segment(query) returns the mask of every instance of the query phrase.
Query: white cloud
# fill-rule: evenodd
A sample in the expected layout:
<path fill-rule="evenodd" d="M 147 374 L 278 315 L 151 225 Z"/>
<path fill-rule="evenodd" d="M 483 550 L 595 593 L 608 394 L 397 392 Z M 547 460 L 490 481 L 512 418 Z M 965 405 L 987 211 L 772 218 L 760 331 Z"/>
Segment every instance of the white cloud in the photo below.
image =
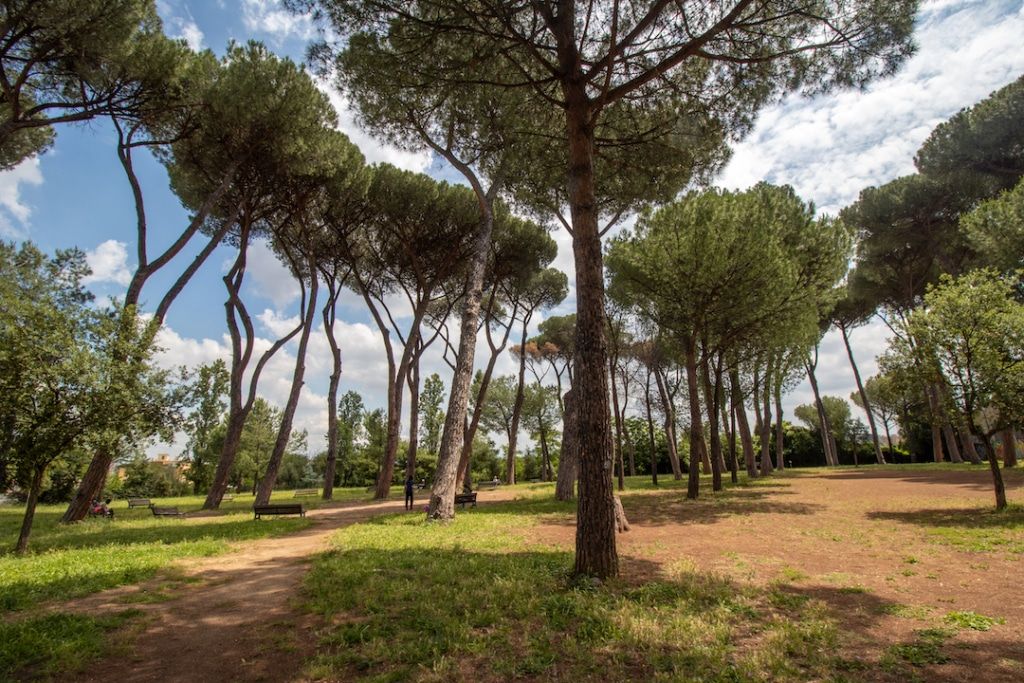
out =
<path fill-rule="evenodd" d="M 194 20 L 187 20 L 181 26 L 177 37 L 183 38 L 191 49 L 198 51 L 202 49 L 204 45 L 204 35 Z"/>
<path fill-rule="evenodd" d="M 246 278 L 255 293 L 271 301 L 278 310 L 282 309 L 299 298 L 302 294 L 298 282 L 265 241 L 257 241 L 249 245 L 247 256 Z"/>
<path fill-rule="evenodd" d="M 338 127 L 362 152 L 368 163 L 385 162 L 406 170 L 417 172 L 424 172 L 431 166 L 431 153 L 424 151 L 411 151 L 400 149 L 392 145 L 382 143 L 360 127 L 356 121 L 356 115 L 347 99 L 326 81 L 322 79 L 317 79 L 317 86 L 328 96 L 338 115 L 339 123 Z"/>
<path fill-rule="evenodd" d="M 31 207 L 24 202 L 21 196 L 21 188 L 22 184 L 38 186 L 42 184 L 43 180 L 38 157 L 33 157 L 22 162 L 14 168 L 0 173 L 0 236 L 15 239 L 27 237 L 28 223 L 31 213 Z"/>
<path fill-rule="evenodd" d="M 813 98 L 791 97 L 763 112 L 751 136 L 735 148 L 734 157 L 717 181 L 729 188 L 744 188 L 762 179 L 781 184 L 791 184 L 806 199 L 813 200 L 822 212 L 833 213 L 855 200 L 860 190 L 914 171 L 913 154 L 935 126 L 962 108 L 973 104 L 1024 72 L 1024 52 L 1020 48 L 1020 37 L 1024 32 L 1024 15 L 1014 11 L 1019 4 L 1015 2 L 945 1 L 925 4 L 919 16 L 916 37 L 920 49 L 896 76 L 874 83 L 863 92 L 844 92 Z"/>
<path fill-rule="evenodd" d="M 251 31 L 260 32 L 269 34 L 278 42 L 288 38 L 295 38 L 307 40 L 314 36 L 315 29 L 310 17 L 300 15 L 290 12 L 283 8 L 278 0 L 242 0 L 242 14 L 245 27 Z"/>
<path fill-rule="evenodd" d="M 111 239 L 103 242 L 94 249 L 87 251 L 85 255 L 86 261 L 93 273 L 83 279 L 83 284 L 102 283 L 112 283 L 123 286 L 127 286 L 131 280 L 132 274 L 127 265 L 127 245 L 123 242 Z"/>

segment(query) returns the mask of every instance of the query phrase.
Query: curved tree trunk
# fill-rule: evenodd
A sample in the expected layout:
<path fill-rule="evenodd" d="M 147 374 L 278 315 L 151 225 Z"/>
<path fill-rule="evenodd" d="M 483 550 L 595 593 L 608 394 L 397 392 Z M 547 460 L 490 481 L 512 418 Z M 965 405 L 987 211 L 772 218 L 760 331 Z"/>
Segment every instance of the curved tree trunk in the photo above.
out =
<path fill-rule="evenodd" d="M 819 429 L 826 466 L 834 466 L 838 465 L 838 455 L 833 449 L 829 431 L 827 427 L 827 416 L 825 412 L 818 385 L 815 372 L 817 361 L 817 347 L 815 347 L 815 362 L 805 361 L 805 367 L 815 400 L 815 405 L 819 420 L 820 429 Z"/>
<path fill-rule="evenodd" d="M 618 464 L 618 488 L 620 491 L 624 490 L 623 434 L 622 432 L 623 428 L 618 397 L 618 391 L 616 377 L 616 357 L 609 355 L 609 378 L 611 386 L 612 398 L 612 405 L 615 431 L 614 450 L 615 459 Z"/>
<path fill-rule="evenodd" d="M 460 460 L 463 456 L 463 440 L 465 436 L 466 417 L 482 298 L 484 277 L 493 228 L 493 196 L 500 184 L 495 182 L 490 191 L 484 195 L 478 184 L 474 184 L 481 210 L 481 218 L 477 234 L 474 240 L 471 263 L 467 280 L 467 292 L 461 320 L 459 346 L 438 458 L 438 463 L 428 509 L 428 518 L 444 521 L 454 519 L 454 504 Z M 468 477 L 470 469 L 467 465 L 466 472 Z"/>
<path fill-rule="evenodd" d="M 287 446 L 291 436 L 293 419 L 304 382 L 305 362 L 309 339 L 315 318 L 318 293 L 318 279 L 315 275 L 315 269 L 311 269 L 313 275 L 309 290 L 302 330 L 297 350 L 292 382 L 288 398 L 282 414 L 276 441 L 254 501 L 255 505 L 264 505 L 269 502 Z"/>
<path fill-rule="evenodd" d="M 730 371 L 730 386 L 731 402 L 736 419 L 748 478 L 756 478 L 757 472 L 754 466 L 754 453 L 753 442 L 740 381 L 738 369 L 734 368 Z"/>
<path fill-rule="evenodd" d="M 961 424 L 958 430 L 961 442 L 963 445 L 963 453 L 966 454 L 968 460 L 973 464 L 981 464 L 982 461 L 978 453 L 974 443 L 974 439 L 966 425 Z"/>
<path fill-rule="evenodd" d="M 668 392 L 666 382 L 659 367 L 655 367 L 653 371 L 662 404 L 665 419 L 664 427 L 669 457 L 674 480 L 682 480 L 682 472 L 678 452 L 678 448 L 675 436 L 675 429 L 674 408 Z"/>
<path fill-rule="evenodd" d="M 998 461 L 990 435 L 978 429 L 972 425 L 974 434 L 980 434 L 988 452 L 990 454 L 988 460 L 993 480 L 993 484 L 996 503 L 996 511 L 1003 511 L 1007 506 L 1007 502 L 1004 483 Z"/>
<path fill-rule="evenodd" d="M 325 333 L 327 337 L 331 354 L 332 370 L 329 379 L 327 403 L 328 411 L 328 429 L 327 436 L 328 444 L 322 496 L 323 500 L 331 500 L 333 496 L 334 481 L 336 474 L 338 446 L 338 392 L 342 368 L 341 352 L 334 333 L 334 327 L 338 290 L 334 281 L 328 279 L 329 297 L 322 313 Z"/>
<path fill-rule="evenodd" d="M 781 399 L 782 382 L 780 376 L 780 381 L 775 384 L 774 391 L 774 400 L 776 416 L 775 430 L 776 446 L 776 462 L 777 468 L 781 471 L 785 469 L 784 456 L 784 436 L 783 413 Z"/>
<path fill-rule="evenodd" d="M 15 554 L 22 555 L 27 551 L 29 539 L 41 490 L 46 467 L 45 465 L 38 465 L 34 467 L 21 528 L 15 548 Z"/>
<path fill-rule="evenodd" d="M 525 364 L 526 356 L 525 352 L 520 354 L 517 389 L 513 407 L 511 426 L 509 434 L 509 446 L 507 455 L 506 472 L 508 485 L 516 484 L 515 465 L 515 459 L 520 421 L 525 395 Z M 527 330 L 530 314 L 524 315 L 520 349 L 524 349 L 527 337 Z"/>
<path fill-rule="evenodd" d="M 887 464 L 881 450 L 878 433 L 874 416 L 870 403 L 862 382 L 858 367 L 855 360 L 850 343 L 848 331 L 846 325 L 838 325 L 840 330 L 851 366 L 864 411 L 866 413 L 872 437 L 876 458 L 877 464 Z"/>

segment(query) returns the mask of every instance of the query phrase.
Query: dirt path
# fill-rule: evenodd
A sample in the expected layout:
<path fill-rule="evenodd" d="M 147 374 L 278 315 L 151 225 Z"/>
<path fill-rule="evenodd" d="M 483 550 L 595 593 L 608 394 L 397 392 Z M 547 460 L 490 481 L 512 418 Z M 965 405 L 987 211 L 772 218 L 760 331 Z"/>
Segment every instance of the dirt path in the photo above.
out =
<path fill-rule="evenodd" d="M 984 550 L 950 542 L 968 538 L 964 527 L 998 523 L 976 512 L 995 504 L 988 470 L 974 472 L 898 471 L 868 470 L 819 473 L 770 481 L 766 485 L 734 490 L 718 502 L 703 492 L 700 503 L 685 502 L 680 490 L 625 495 L 623 499 L 632 530 L 619 538 L 623 577 L 641 582 L 652 566 L 668 573 L 673 567 L 715 572 L 742 583 L 780 585 L 787 591 L 824 602 L 841 626 L 841 650 L 850 660 L 883 653 L 892 645 L 914 642 L 916 630 L 945 625 L 942 617 L 951 612 L 972 612 L 1006 620 L 987 631 L 960 630 L 951 641 L 952 662 L 930 668 L 923 681 L 953 681 L 1018 682 L 1024 680 L 1024 592 L 1021 588 L 1024 555 L 994 545 Z M 535 542 L 572 547 L 574 526 L 550 523 L 533 533 Z M 1024 504 L 1024 482 L 1016 476 L 1006 482 L 1010 503 Z M 1011 531 L 1018 547 L 1024 544 L 1024 530 Z"/>
<path fill-rule="evenodd" d="M 313 555 L 328 549 L 329 538 L 334 530 L 378 515 L 403 511 L 401 500 L 312 510 L 306 514 L 313 526 L 295 534 L 247 543 L 243 549 L 216 557 L 179 562 L 170 573 L 142 584 L 117 588 L 75 602 L 73 609 L 95 615 L 137 608 L 144 614 L 123 636 L 123 645 L 113 656 L 91 665 L 79 680 L 99 683 L 145 681 L 193 683 L 200 681 L 300 681 L 303 663 L 315 647 L 312 618 L 302 612 L 298 603 L 300 585 Z M 480 493 L 480 501 L 511 498 L 511 492 L 497 491 Z"/>

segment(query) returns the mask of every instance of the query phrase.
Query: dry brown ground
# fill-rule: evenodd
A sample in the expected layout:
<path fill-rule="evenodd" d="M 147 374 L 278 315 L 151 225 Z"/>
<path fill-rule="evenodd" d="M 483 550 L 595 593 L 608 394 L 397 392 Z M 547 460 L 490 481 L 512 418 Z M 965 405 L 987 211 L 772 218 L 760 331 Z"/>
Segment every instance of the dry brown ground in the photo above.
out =
<path fill-rule="evenodd" d="M 879 654 L 892 644 L 914 641 L 914 631 L 932 625 L 950 610 L 971 611 L 1006 620 L 988 632 L 960 631 L 952 641 L 953 662 L 923 670 L 924 681 L 1024 681 L 1024 647 L 1019 639 L 1024 622 L 1021 554 L 1001 552 L 975 552 L 937 543 L 926 531 L 938 519 L 955 519 L 957 511 L 991 505 L 992 495 L 987 472 L 869 472 L 832 472 L 781 479 L 769 485 L 738 489 L 717 501 L 708 495 L 697 504 L 683 502 L 680 490 L 628 494 L 623 498 L 633 530 L 619 537 L 623 575 L 634 581 L 679 561 L 751 583 L 785 582 L 790 590 L 825 601 L 841 625 L 843 655 L 864 659 L 864 652 Z M 143 585 L 112 590 L 75 603 L 74 608 L 93 613 L 123 610 L 128 602 L 144 612 L 117 654 L 88 668 L 86 681 L 301 681 L 302 663 L 315 649 L 312 621 L 301 610 L 299 586 L 312 556 L 326 549 L 332 530 L 401 508 L 400 502 L 349 505 L 309 512 L 314 526 L 296 535 L 248 543 L 235 554 L 181 563 L 175 572 Z M 552 521 L 530 532 L 534 543 L 573 546 L 575 526 Z M 1024 504 L 1024 486 L 1016 480 L 1007 483 L 1011 502 Z M 481 502 L 510 498 L 515 489 L 480 493 Z M 917 609 L 917 618 L 888 614 L 896 604 Z"/>
<path fill-rule="evenodd" d="M 929 530 L 943 526 L 956 530 L 957 520 L 978 519 L 977 510 L 994 504 L 988 469 L 973 472 L 889 471 L 870 469 L 788 477 L 762 486 L 731 490 L 719 501 L 684 502 L 680 492 L 627 494 L 623 500 L 633 530 L 619 537 L 623 576 L 627 577 L 680 562 L 754 584 L 784 583 L 787 591 L 825 601 L 840 625 L 842 655 L 850 659 L 876 660 L 890 645 L 914 642 L 916 630 L 936 626 L 950 611 L 969 611 L 1006 620 L 988 631 L 961 630 L 950 642 L 952 662 L 926 668 L 921 679 L 929 681 L 1024 682 L 1024 562 L 1020 553 L 960 549 L 938 540 Z M 574 529 L 562 524 L 548 524 L 537 531 L 537 543 L 572 544 Z M 1016 478 L 1006 482 L 1010 503 L 1024 504 L 1024 485 Z M 889 613 L 904 605 L 903 616 Z M 1024 545 L 1024 533 L 1019 533 L 1016 542 Z M 864 674 L 850 673 L 858 681 Z"/>

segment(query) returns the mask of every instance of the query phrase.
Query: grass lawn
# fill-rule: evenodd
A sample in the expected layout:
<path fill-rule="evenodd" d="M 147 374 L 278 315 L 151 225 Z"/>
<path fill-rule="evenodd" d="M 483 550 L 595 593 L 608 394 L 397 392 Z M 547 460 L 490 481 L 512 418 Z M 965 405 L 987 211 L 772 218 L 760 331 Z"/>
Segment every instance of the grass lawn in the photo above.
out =
<path fill-rule="evenodd" d="M 24 512 L 23 506 L 0 505 L 0 643 L 0 680 L 19 679 L 29 670 L 34 677 L 75 671 L 103 651 L 106 632 L 120 627 L 132 612 L 116 617 L 97 618 L 75 614 L 47 614 L 42 616 L 18 614 L 47 601 L 72 599 L 121 585 L 138 583 L 151 577 L 180 558 L 210 556 L 227 552 L 238 542 L 287 534 L 310 526 L 309 520 L 283 517 L 253 522 L 251 495 L 236 495 L 233 501 L 222 504 L 222 514 L 185 518 L 155 518 L 147 508 L 128 510 L 126 501 L 114 501 L 114 520 L 90 518 L 78 524 L 64 525 L 58 523 L 66 505 L 51 505 L 38 507 L 30 541 L 30 554 L 20 558 L 12 553 Z M 201 509 L 203 496 L 154 499 L 156 505 L 173 506 L 188 512 Z M 335 489 L 335 500 L 363 500 L 369 496 L 364 489 Z M 324 505 L 320 498 L 306 497 L 299 499 L 308 508 Z M 295 501 L 290 490 L 274 493 L 273 500 Z"/>
<path fill-rule="evenodd" d="M 527 544 L 533 526 L 542 520 L 570 522 L 576 504 L 551 501 L 550 486 L 534 485 L 526 499 L 465 512 L 449 527 L 424 523 L 419 516 L 387 516 L 337 532 L 336 549 L 317 560 L 306 582 L 309 608 L 325 619 L 318 658 L 311 663 L 309 674 L 319 678 L 376 681 L 508 680 L 512 678 L 574 680 L 790 680 L 824 678 L 841 669 L 843 663 L 829 655 L 838 635 L 822 604 L 779 587 L 751 588 L 686 562 L 675 563 L 666 575 L 646 576 L 643 581 L 575 584 L 568 579 L 573 555 L 564 548 Z"/>
<path fill-rule="evenodd" d="M 552 527 L 572 529 L 575 504 L 553 502 L 549 483 L 515 487 L 520 499 L 464 511 L 450 527 L 426 523 L 420 515 L 390 515 L 337 531 L 333 550 L 316 559 L 305 584 L 307 608 L 323 619 L 317 653 L 305 673 L 315 679 L 374 681 L 526 680 L 603 681 L 635 680 L 710 681 L 880 681 L 929 680 L 926 668 L 967 657 L 962 635 L 1002 623 L 999 619 L 949 606 L 945 611 L 906 606 L 860 585 L 856 574 L 837 586 L 784 565 L 753 581 L 742 571 L 710 567 L 684 552 L 669 561 L 634 556 L 622 578 L 599 585 L 573 583 L 571 533 L 566 542 L 544 544 Z M 798 481 L 825 470 L 800 470 L 748 482 L 711 497 L 709 480 L 703 477 L 701 501 L 682 502 L 684 484 L 665 476 L 656 490 L 646 478 L 631 478 L 622 497 L 627 510 L 648 526 L 679 523 L 679 533 L 699 538 L 725 525 L 741 529 L 763 514 L 789 514 L 795 526 L 818 523 L 813 502 L 806 508 L 795 492 Z M 922 541 L 1002 553 L 1020 544 L 1024 510 L 1019 505 L 997 515 L 986 505 L 937 517 L 933 510 L 921 517 L 891 518 L 920 534 Z M 851 648 L 848 613 L 891 630 L 880 641 Z M 869 473 L 958 472 L 970 466 L 859 468 Z M 866 643 L 877 634 L 858 628 L 854 643 Z M 897 551 L 895 571 L 909 565 Z M 927 483 L 913 490 L 928 496 Z M 943 527 L 956 541 L 941 538 Z"/>

